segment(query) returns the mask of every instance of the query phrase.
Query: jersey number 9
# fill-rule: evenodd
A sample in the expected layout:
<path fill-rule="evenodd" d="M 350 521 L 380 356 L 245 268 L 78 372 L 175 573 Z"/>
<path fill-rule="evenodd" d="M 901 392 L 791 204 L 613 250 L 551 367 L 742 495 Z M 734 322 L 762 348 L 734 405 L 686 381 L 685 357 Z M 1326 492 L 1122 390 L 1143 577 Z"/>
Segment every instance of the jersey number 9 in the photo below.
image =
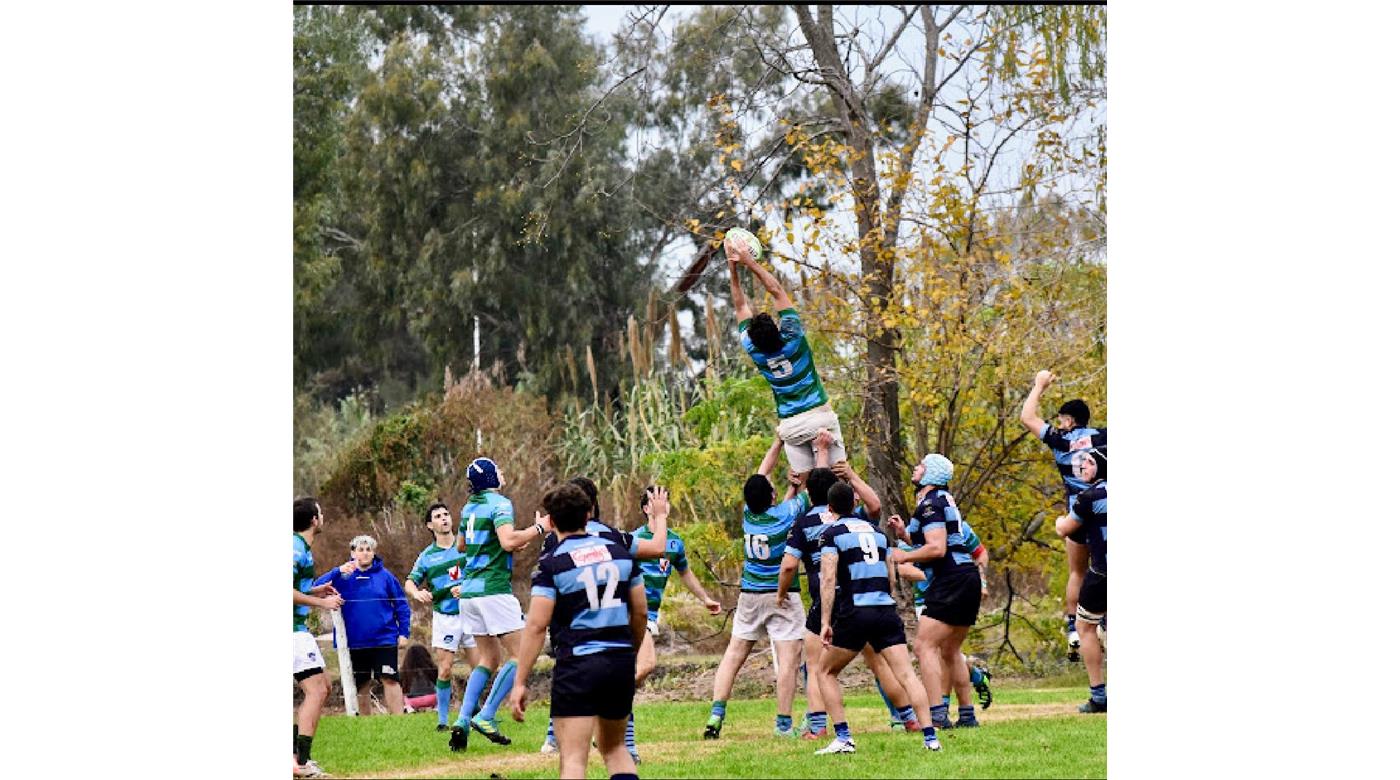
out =
<path fill-rule="evenodd" d="M 861 533 L 857 535 L 859 543 L 864 555 L 864 562 L 872 564 L 879 562 L 879 548 L 873 533 Z"/>

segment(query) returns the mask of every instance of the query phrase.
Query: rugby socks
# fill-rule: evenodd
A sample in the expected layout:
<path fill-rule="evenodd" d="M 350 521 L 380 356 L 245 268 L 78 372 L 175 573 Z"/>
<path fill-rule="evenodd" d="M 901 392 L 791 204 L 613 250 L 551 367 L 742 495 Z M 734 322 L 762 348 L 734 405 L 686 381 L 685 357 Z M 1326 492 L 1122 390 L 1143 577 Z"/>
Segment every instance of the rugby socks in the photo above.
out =
<path fill-rule="evenodd" d="M 628 753 L 637 754 L 635 736 L 634 713 L 629 713 L 625 736 L 625 743 Z M 551 740 L 552 738 L 552 718 L 551 720 Z"/>
<path fill-rule="evenodd" d="M 727 706 L 727 701 L 723 700 L 717 700 L 712 702 L 711 717 L 723 720 L 725 718 Z"/>
<path fill-rule="evenodd" d="M 809 722 L 810 730 L 814 733 L 818 733 L 827 729 L 827 712 L 814 712 L 809 714 Z"/>
<path fill-rule="evenodd" d="M 835 724 L 835 730 L 836 738 L 844 742 L 851 742 L 852 740 L 849 728 L 847 722 L 840 722 Z"/>
<path fill-rule="evenodd" d="M 937 737 L 935 727 L 930 726 L 922 729 L 925 744 L 936 741 Z"/>
<path fill-rule="evenodd" d="M 901 719 L 898 711 L 884 690 L 877 676 L 876 683 L 877 690 L 889 712 L 892 719 Z"/>
<path fill-rule="evenodd" d="M 297 760 L 300 765 L 305 765 L 311 758 L 311 752 L 313 735 L 302 735 L 298 734 L 295 738 Z"/>
<path fill-rule="evenodd" d="M 546 741 L 557 745 L 557 741 L 555 735 L 553 720 L 552 717 L 548 720 L 548 726 L 546 736 Z M 631 731 L 629 722 L 629 733 Z"/>
<path fill-rule="evenodd" d="M 971 684 L 975 686 L 980 685 L 983 681 L 985 676 L 982 671 L 982 670 L 975 666 L 969 665 L 969 676 Z"/>
<path fill-rule="evenodd" d="M 491 670 L 484 666 L 478 665 L 473 671 L 468 680 L 457 723 L 456 725 L 465 727 L 470 719 L 475 714 L 477 703 L 491 676 Z"/>
<path fill-rule="evenodd" d="M 477 715 L 482 719 L 494 722 L 498 708 L 513 686 L 518 665 L 516 661 L 512 659 L 502 666 L 496 676 L 485 705 Z"/>
<path fill-rule="evenodd" d="M 898 709 L 894 714 L 897 719 L 902 722 L 906 722 L 916 720 L 914 709 L 912 705 L 909 705 Z"/>
<path fill-rule="evenodd" d="M 451 680 L 435 680 L 436 705 L 438 716 L 439 725 L 446 725 L 450 714 Z"/>
<path fill-rule="evenodd" d="M 1072 613 L 1065 615 L 1066 624 L 1065 633 L 1068 634 L 1076 630 L 1076 615 Z"/>
<path fill-rule="evenodd" d="M 793 720 L 791 715 L 782 715 L 780 714 L 776 716 L 775 722 L 775 726 L 778 730 L 786 732 L 791 730 L 793 726 Z"/>
<path fill-rule="evenodd" d="M 1106 704 L 1106 684 L 1103 684 L 1095 686 L 1090 686 L 1090 699 L 1097 703 Z"/>
<path fill-rule="evenodd" d="M 946 722 L 948 715 L 948 709 L 949 705 L 946 703 L 931 707 L 930 710 L 932 719 L 935 723 Z"/>
<path fill-rule="evenodd" d="M 958 708 L 958 720 L 971 722 L 976 720 L 975 711 L 975 707 L 971 705 L 962 706 L 961 704 Z"/>

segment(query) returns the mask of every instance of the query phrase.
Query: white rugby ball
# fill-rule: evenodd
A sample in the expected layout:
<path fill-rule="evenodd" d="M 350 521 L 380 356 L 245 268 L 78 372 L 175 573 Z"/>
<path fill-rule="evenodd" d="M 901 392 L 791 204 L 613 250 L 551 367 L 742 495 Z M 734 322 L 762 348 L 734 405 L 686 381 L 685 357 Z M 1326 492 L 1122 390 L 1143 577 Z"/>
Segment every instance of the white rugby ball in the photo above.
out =
<path fill-rule="evenodd" d="M 752 257 L 756 260 L 762 256 L 763 249 L 761 244 L 755 235 L 745 229 L 735 227 L 726 232 L 725 239 L 729 240 L 746 242 L 750 248 Z"/>

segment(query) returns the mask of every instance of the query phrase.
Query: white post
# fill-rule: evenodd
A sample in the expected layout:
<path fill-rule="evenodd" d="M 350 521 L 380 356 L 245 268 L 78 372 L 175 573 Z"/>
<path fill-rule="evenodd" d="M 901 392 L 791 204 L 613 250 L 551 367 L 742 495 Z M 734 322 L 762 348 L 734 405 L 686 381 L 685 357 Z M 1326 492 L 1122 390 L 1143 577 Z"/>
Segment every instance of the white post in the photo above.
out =
<path fill-rule="evenodd" d="M 358 703 L 353 671 L 348 643 L 348 638 L 342 613 L 340 609 L 334 609 L 331 613 L 337 639 L 337 650 L 346 714 L 350 716 L 358 715 Z"/>

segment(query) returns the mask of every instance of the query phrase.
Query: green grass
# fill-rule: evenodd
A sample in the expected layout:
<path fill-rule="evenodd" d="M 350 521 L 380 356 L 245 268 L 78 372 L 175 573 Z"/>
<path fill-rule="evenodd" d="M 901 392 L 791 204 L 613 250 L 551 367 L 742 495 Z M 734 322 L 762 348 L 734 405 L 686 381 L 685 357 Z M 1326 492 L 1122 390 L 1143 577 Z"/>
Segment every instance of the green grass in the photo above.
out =
<path fill-rule="evenodd" d="M 1077 714 L 1074 707 L 1085 698 L 1085 687 L 1048 687 L 1041 681 L 1019 681 L 995 686 L 996 699 L 991 709 L 980 711 L 981 729 L 941 731 L 942 753 L 925 753 L 918 734 L 891 731 L 885 708 L 877 695 L 865 693 L 846 697 L 848 717 L 859 752 L 853 755 L 815 756 L 811 753 L 824 744 L 773 737 L 773 700 L 731 700 L 721 740 L 700 739 L 710 704 L 701 701 L 641 703 L 636 711 L 642 777 L 1076 777 L 1106 777 L 1106 718 Z M 503 732 L 515 741 L 508 747 L 495 746 L 474 732 L 466 753 L 449 753 L 446 734 L 435 732 L 436 713 L 352 718 L 336 715 L 323 718 L 317 732 L 314 756 L 326 771 L 337 777 L 475 777 L 538 778 L 559 776 L 557 757 L 538 754 L 548 715 L 547 702 L 531 702 L 523 725 L 506 717 L 500 723 Z M 589 777 L 607 777 L 597 752 L 590 757 Z M 800 717 L 802 698 L 795 704 Z"/>

